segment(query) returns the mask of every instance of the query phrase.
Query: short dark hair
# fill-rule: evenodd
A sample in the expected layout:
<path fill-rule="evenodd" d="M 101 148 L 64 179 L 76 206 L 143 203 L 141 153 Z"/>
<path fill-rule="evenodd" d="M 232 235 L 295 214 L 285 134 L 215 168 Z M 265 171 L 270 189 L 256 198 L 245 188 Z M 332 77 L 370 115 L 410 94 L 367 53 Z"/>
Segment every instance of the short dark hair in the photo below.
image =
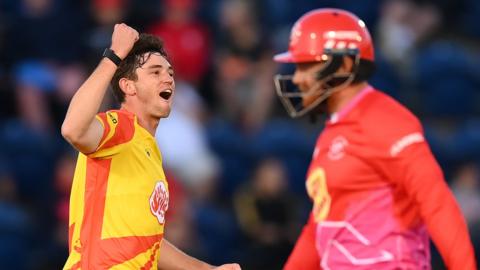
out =
<path fill-rule="evenodd" d="M 137 78 L 136 69 L 143 66 L 148 60 L 152 53 L 158 53 L 164 57 L 168 60 L 168 56 L 164 48 L 164 42 L 157 36 L 149 34 L 141 33 L 138 39 L 135 43 L 133 47 L 126 57 L 122 60 L 115 73 L 111 81 L 111 86 L 115 97 L 119 103 L 123 103 L 125 100 L 125 94 L 120 87 L 119 82 L 121 78 L 127 78 L 131 80 L 136 80 Z"/>

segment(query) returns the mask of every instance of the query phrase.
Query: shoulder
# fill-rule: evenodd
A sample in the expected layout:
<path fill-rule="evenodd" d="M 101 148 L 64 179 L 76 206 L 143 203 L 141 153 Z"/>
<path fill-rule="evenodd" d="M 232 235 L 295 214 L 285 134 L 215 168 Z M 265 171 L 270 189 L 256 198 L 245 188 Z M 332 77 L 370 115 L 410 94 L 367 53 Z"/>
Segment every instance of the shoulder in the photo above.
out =
<path fill-rule="evenodd" d="M 104 127 L 104 134 L 101 143 L 101 147 L 109 147 L 125 143 L 131 140 L 135 133 L 135 115 L 131 113 L 124 110 L 111 110 L 97 114 L 97 117 L 100 121 Z"/>
<path fill-rule="evenodd" d="M 98 116 L 102 118 L 104 118 L 113 124 L 117 125 L 121 122 L 122 125 L 133 125 L 134 123 L 135 118 L 134 114 L 124 110 L 107 110 L 109 111 L 99 113 Z"/>
<path fill-rule="evenodd" d="M 418 118 L 402 104 L 386 94 L 379 91 L 373 91 L 363 104 L 361 109 L 360 122 L 364 133 L 369 140 L 374 144 L 389 151 L 390 154 L 400 151 L 402 147 L 417 142 L 423 141 L 423 128 Z"/>
<path fill-rule="evenodd" d="M 385 135 L 389 133 L 401 132 L 404 130 L 421 130 L 421 124 L 417 117 L 412 112 L 399 102 L 386 94 L 379 91 L 374 91 L 367 97 L 362 105 L 360 114 L 362 124 L 367 126 L 370 130 L 376 134 Z"/>

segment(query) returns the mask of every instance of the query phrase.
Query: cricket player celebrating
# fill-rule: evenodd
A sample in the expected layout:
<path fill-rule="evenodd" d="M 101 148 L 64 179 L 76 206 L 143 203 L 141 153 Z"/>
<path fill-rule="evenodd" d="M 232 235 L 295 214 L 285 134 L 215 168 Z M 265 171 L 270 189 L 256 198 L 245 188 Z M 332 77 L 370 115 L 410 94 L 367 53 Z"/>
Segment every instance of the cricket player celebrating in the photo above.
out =
<path fill-rule="evenodd" d="M 87 270 L 108 269 L 164 269 L 168 270 L 193 269 L 201 269 L 236 270 L 241 268 L 236 264 L 228 264 L 216 268 L 183 253 L 163 238 L 166 212 L 168 208 L 169 198 L 168 186 L 162 166 L 162 157 L 154 139 L 155 131 L 161 118 L 168 117 L 171 109 L 175 88 L 173 69 L 168 60 L 161 40 L 155 36 L 141 34 L 125 24 L 117 24 L 114 29 L 111 47 L 106 49 L 98 66 L 78 90 L 72 99 L 62 127 L 62 134 L 70 144 L 80 151 L 71 192 L 69 223 L 69 257 L 63 269 L 79 269 Z M 116 97 L 122 105 L 120 109 L 97 114 L 110 81 Z"/>

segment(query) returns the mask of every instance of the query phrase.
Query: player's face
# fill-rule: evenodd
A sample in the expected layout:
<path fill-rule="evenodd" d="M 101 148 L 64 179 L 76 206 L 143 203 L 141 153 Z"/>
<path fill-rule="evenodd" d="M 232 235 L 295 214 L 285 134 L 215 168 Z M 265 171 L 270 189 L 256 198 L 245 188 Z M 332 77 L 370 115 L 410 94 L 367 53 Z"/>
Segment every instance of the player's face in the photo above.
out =
<path fill-rule="evenodd" d="M 137 91 L 137 95 L 142 107 L 146 112 L 146 114 L 156 118 L 167 118 L 171 110 L 171 107 L 175 90 L 175 84 L 173 74 L 173 69 L 168 61 L 163 56 L 158 53 L 153 53 L 143 65 L 136 70 L 137 78 L 135 84 Z"/>
<path fill-rule="evenodd" d="M 306 107 L 314 102 L 323 92 L 320 87 L 320 84 L 317 78 L 317 72 L 323 68 L 324 63 L 320 62 L 309 62 L 307 63 L 300 63 L 296 64 L 296 69 L 292 81 L 304 95 L 302 97 L 302 102 L 304 107 Z"/>

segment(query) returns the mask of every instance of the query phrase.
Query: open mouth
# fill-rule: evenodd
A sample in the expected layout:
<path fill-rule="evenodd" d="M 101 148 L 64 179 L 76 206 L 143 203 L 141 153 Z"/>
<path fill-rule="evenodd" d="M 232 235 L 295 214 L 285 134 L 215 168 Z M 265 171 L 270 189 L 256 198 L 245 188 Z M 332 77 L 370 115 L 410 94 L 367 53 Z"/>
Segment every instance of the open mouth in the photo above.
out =
<path fill-rule="evenodd" d="M 169 100 L 172 95 L 172 91 L 171 89 L 168 89 L 164 90 L 159 94 L 160 96 L 161 97 L 166 100 Z"/>

